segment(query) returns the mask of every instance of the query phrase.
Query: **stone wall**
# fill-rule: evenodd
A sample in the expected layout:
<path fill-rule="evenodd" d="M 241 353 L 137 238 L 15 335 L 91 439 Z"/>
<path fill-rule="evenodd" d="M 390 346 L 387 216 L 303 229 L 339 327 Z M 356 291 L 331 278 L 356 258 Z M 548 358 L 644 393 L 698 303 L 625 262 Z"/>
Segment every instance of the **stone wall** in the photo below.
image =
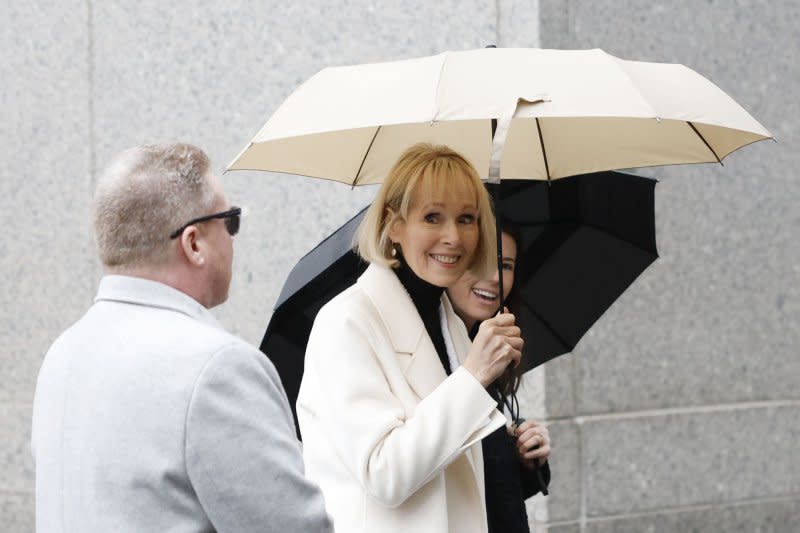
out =
<path fill-rule="evenodd" d="M 723 164 L 644 169 L 638 173 L 656 178 L 657 239 L 661 256 L 590 331 L 572 354 L 545 366 L 545 406 L 555 445 L 553 492 L 546 505 L 550 532 L 776 531 L 789 533 L 800 530 L 800 469 L 796 443 L 800 434 L 800 251 L 796 236 L 800 221 L 800 183 L 796 178 L 798 133 L 793 124 L 799 112 L 800 68 L 795 58 L 800 50 L 795 28 L 800 21 L 800 4 L 792 1 L 620 1 L 540 0 L 540 45 L 544 48 L 600 48 L 626 59 L 683 63 L 712 79 L 772 131 L 780 143 L 759 143 L 730 155 Z"/>
<path fill-rule="evenodd" d="M 220 173 L 292 89 L 324 66 L 398 59 L 486 45 L 600 48 L 625 58 L 685 63 L 711 78 L 751 111 L 782 142 L 757 144 L 729 157 L 724 168 L 707 165 L 641 171 L 662 180 L 656 189 L 660 258 L 590 331 L 573 354 L 556 360 L 533 374 L 525 388 L 529 411 L 550 421 L 554 443 L 552 496 L 534 503 L 536 524 L 554 531 L 795 530 L 788 524 L 799 524 L 800 476 L 792 443 L 800 436 L 800 332 L 800 247 L 795 241 L 800 187 L 791 172 L 797 165 L 798 80 L 796 28 L 800 9 L 795 1 L 539 1 L 339 2 L 194 1 L 171 4 L 154 0 L 32 2 L 1 4 L 0 151 L 6 163 L 0 168 L 0 215 L 7 233 L 0 243 L 2 329 L 0 333 L 0 523 L 5 531 L 33 530 L 33 468 L 29 449 L 31 404 L 37 371 L 49 343 L 90 306 L 101 271 L 96 259 L 89 220 L 89 203 L 96 175 L 116 152 L 135 144 L 183 139 L 206 148 Z M 249 208 L 237 245 L 230 301 L 215 311 L 228 328 L 258 345 L 285 276 L 304 253 L 368 202 L 374 190 L 356 190 L 324 181 L 266 173 L 236 172 L 222 177 L 231 201 Z"/>

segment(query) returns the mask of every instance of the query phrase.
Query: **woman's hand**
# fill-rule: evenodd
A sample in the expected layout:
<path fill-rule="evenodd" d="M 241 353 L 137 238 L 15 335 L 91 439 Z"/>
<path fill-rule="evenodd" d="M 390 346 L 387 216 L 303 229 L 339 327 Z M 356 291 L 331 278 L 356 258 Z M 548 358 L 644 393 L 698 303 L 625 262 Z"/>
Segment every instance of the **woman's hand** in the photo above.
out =
<path fill-rule="evenodd" d="M 543 464 L 548 460 L 551 450 L 549 433 L 546 427 L 534 421 L 526 420 L 516 428 L 515 433 L 518 456 L 523 464 L 528 468 L 532 469 Z"/>
<path fill-rule="evenodd" d="M 477 334 L 474 339 L 466 360 L 463 365 L 485 388 L 497 379 L 510 364 L 519 364 L 523 342 L 520 336 L 520 328 L 515 325 L 515 317 L 504 308 L 504 312 L 481 323 Z"/>

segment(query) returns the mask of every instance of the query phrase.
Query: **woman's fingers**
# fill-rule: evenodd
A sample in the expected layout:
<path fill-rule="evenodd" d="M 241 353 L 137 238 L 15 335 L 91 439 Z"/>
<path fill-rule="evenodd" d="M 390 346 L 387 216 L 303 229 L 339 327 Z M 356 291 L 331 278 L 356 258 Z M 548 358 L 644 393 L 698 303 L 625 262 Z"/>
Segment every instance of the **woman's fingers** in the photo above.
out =
<path fill-rule="evenodd" d="M 518 359 L 522 349 L 524 342 L 519 338 L 500 337 L 498 345 L 500 352 L 505 355 L 511 355 L 513 358 Z"/>
<path fill-rule="evenodd" d="M 504 326 L 498 325 L 490 325 L 480 329 L 478 335 L 488 338 L 499 337 L 520 337 L 521 333 L 520 328 L 514 325 L 508 325 Z"/>
<path fill-rule="evenodd" d="M 497 315 L 482 322 L 481 327 L 480 325 L 479 330 L 482 329 L 497 326 L 513 326 L 516 319 L 514 315 L 506 312 Z"/>
<path fill-rule="evenodd" d="M 509 355 L 509 364 L 513 364 L 515 367 L 520 363 L 521 359 L 521 351 L 516 349 L 511 348 Z"/>
<path fill-rule="evenodd" d="M 545 460 L 549 458 L 550 452 L 550 444 L 545 444 L 525 453 L 522 458 L 527 461 L 536 460 L 538 464 L 542 464 Z"/>
<path fill-rule="evenodd" d="M 539 424 L 533 420 L 527 419 L 520 423 L 516 428 L 515 436 L 519 438 L 520 436 L 524 435 L 526 431 L 532 428 L 539 426 Z"/>
<path fill-rule="evenodd" d="M 519 327 L 515 325 L 515 318 L 513 314 L 507 313 L 502 313 L 483 322 L 474 341 L 464 365 L 485 387 L 500 376 L 510 364 L 518 365 L 521 358 L 521 353 L 524 343 L 520 336 L 521 332 Z"/>
<path fill-rule="evenodd" d="M 521 337 L 517 336 L 515 337 L 506 337 L 507 342 L 515 349 L 521 351 L 524 345 L 524 341 Z"/>
<path fill-rule="evenodd" d="M 550 456 L 551 448 L 548 429 L 532 421 L 526 421 L 517 431 L 518 438 L 517 443 L 518 455 L 525 461 L 531 461 L 535 460 L 540 464 Z"/>

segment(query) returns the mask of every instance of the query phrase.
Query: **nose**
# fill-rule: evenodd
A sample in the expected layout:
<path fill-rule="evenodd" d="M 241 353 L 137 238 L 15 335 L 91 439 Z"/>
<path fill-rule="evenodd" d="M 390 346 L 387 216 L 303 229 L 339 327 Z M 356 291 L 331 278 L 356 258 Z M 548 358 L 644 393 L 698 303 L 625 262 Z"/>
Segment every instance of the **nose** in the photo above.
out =
<path fill-rule="evenodd" d="M 495 269 L 491 278 L 490 278 L 493 283 L 499 284 L 499 271 L 496 269 Z"/>
<path fill-rule="evenodd" d="M 457 246 L 461 244 L 461 237 L 460 228 L 456 221 L 449 221 L 445 225 L 443 229 L 443 241 L 451 246 Z"/>

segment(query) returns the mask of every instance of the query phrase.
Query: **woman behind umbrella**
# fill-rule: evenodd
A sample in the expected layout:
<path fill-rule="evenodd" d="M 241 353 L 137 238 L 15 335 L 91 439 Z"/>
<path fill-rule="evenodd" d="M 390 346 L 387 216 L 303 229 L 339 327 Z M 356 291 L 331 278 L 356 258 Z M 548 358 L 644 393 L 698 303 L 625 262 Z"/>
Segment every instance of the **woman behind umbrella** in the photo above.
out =
<path fill-rule="evenodd" d="M 546 462 L 550 452 L 549 434 L 546 428 L 530 420 L 507 428 L 502 426 L 482 441 L 489 533 L 530 533 L 524 500 L 539 492 L 545 492 L 550 478 L 549 466 Z M 483 278 L 468 270 L 447 292 L 455 311 L 464 321 L 470 334 L 474 336 L 480 323 L 492 317 L 503 301 L 513 310 L 515 302 L 515 295 L 512 289 L 514 283 L 519 239 L 515 230 L 502 231 L 502 261 L 503 293 L 501 301 L 499 290 L 499 277 L 496 267 L 492 276 Z M 511 371 L 505 373 L 487 388 L 497 402 L 499 410 L 503 409 L 504 399 L 515 393 L 519 385 L 519 372 Z"/>
<path fill-rule="evenodd" d="M 307 348 L 304 374 L 297 401 L 298 418 L 303 438 L 307 474 L 321 486 L 338 532 L 404 531 L 470 533 L 487 531 L 480 439 L 506 424 L 486 387 L 497 379 L 509 364 L 518 365 L 522 342 L 512 314 L 501 314 L 483 322 L 471 345 L 463 323 L 454 312 L 443 290 L 456 282 L 467 269 L 491 273 L 494 257 L 494 225 L 488 196 L 473 167 L 462 156 L 443 146 L 417 145 L 406 151 L 392 168 L 358 230 L 358 251 L 371 264 L 357 282 L 322 308 L 315 321 Z"/>

